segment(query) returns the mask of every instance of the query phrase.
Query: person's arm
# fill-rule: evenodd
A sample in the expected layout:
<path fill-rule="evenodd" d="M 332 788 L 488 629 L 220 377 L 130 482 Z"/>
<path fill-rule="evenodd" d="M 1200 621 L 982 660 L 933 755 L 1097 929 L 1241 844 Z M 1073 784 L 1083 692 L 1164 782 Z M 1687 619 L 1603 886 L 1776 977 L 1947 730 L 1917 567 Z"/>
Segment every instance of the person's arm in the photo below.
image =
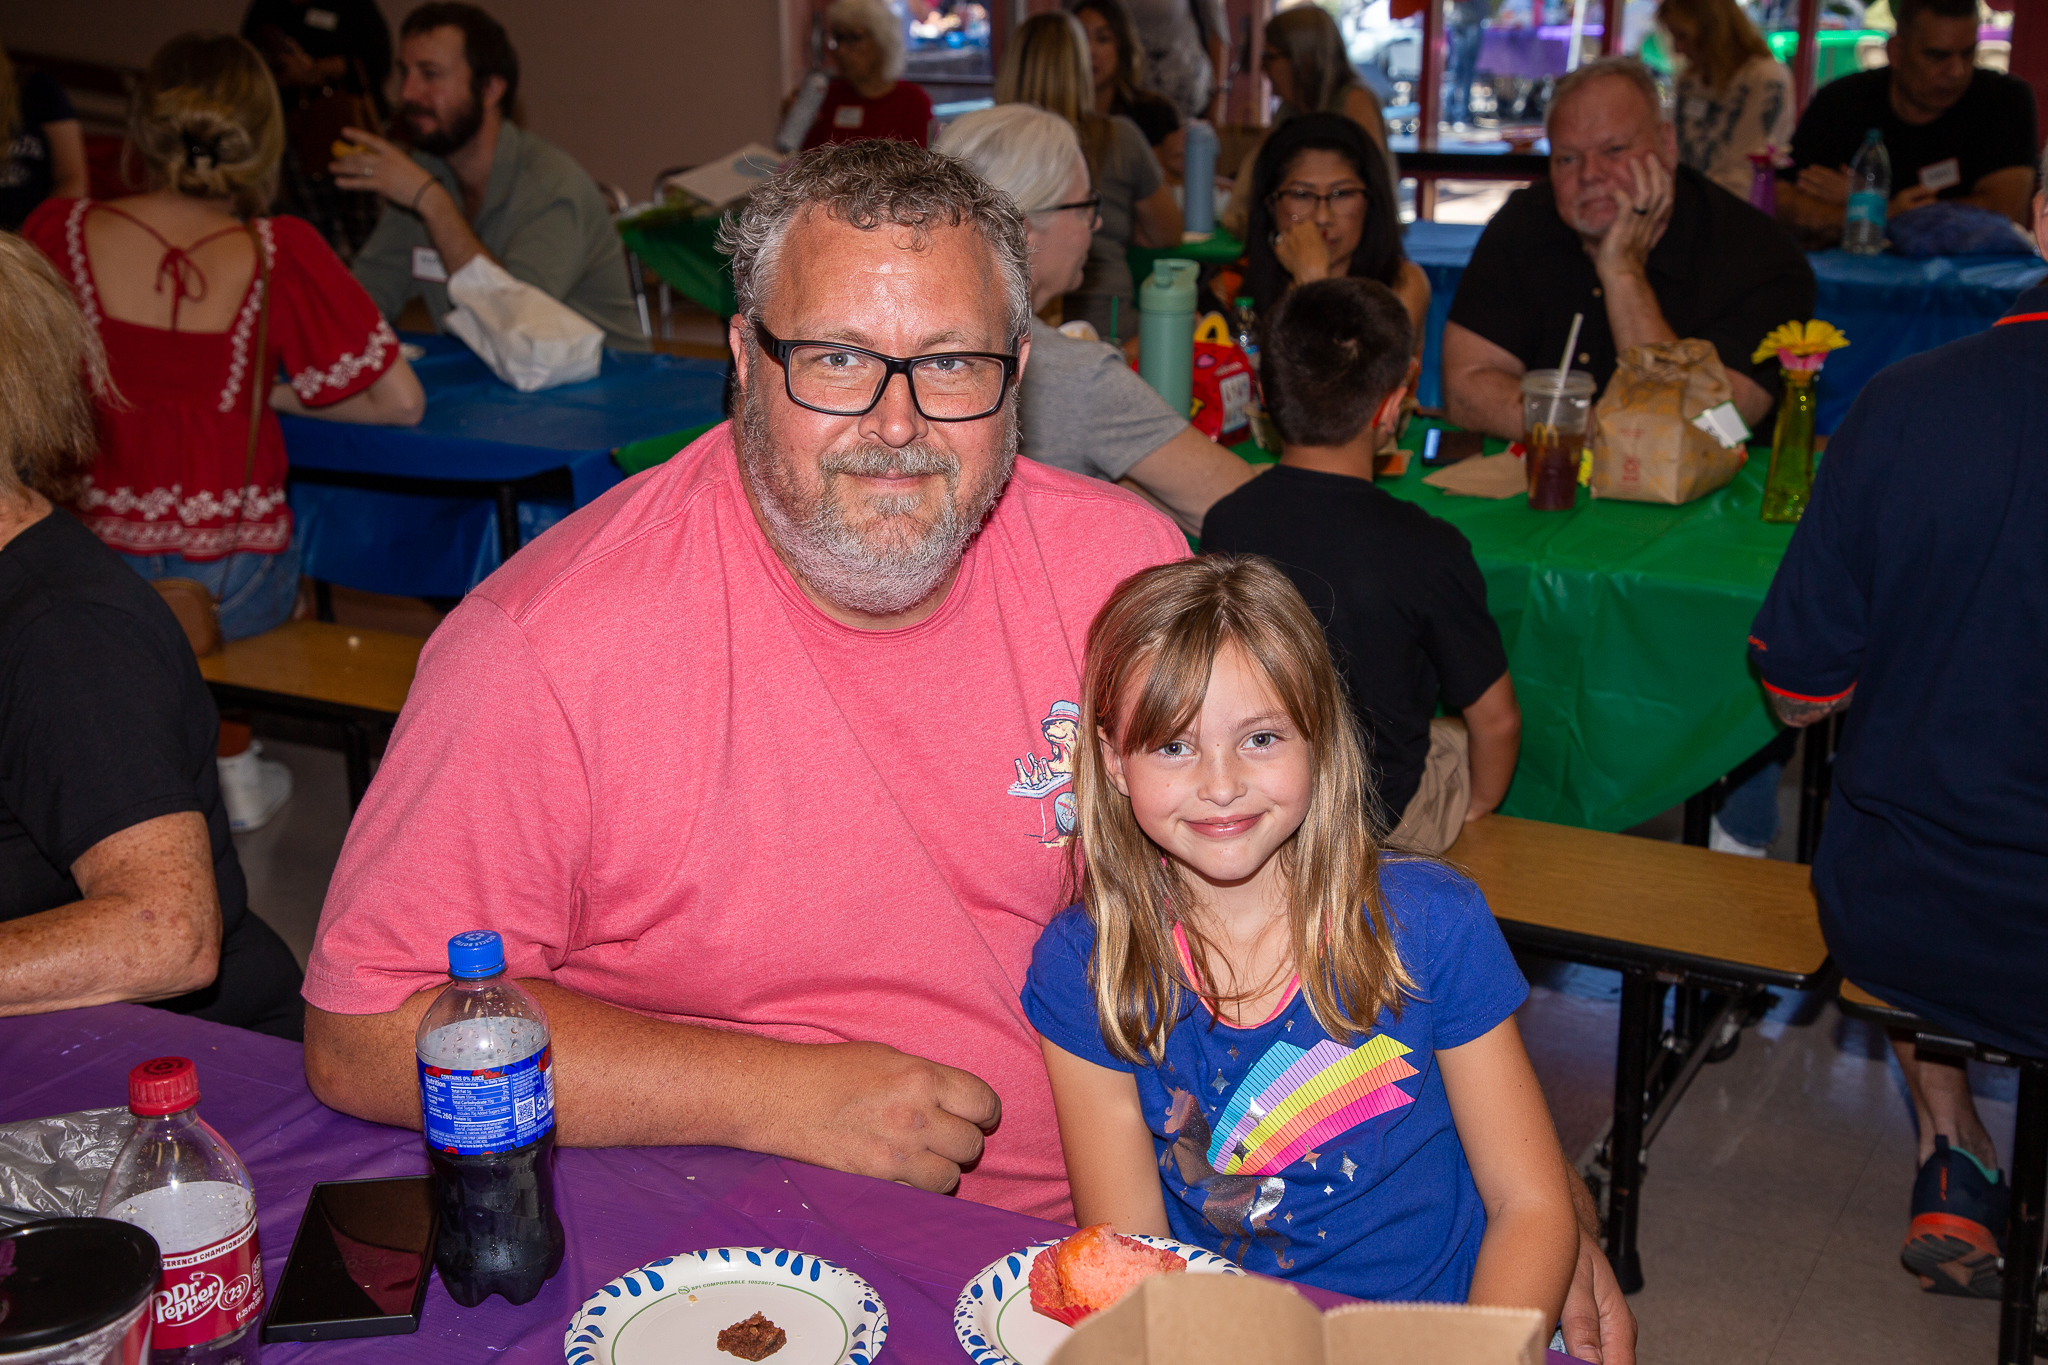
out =
<path fill-rule="evenodd" d="M 1409 313 L 1414 331 L 1414 350 L 1418 357 L 1424 348 L 1428 316 L 1432 299 L 1432 290 L 1426 272 L 1413 260 L 1403 260 L 1399 278 L 1393 291 Z"/>
<path fill-rule="evenodd" d="M 2030 166 L 2016 165 L 1988 173 L 1979 179 L 1968 194 L 1959 201 L 2002 213 L 2024 228 L 2031 228 L 2033 221 L 2031 208 L 2034 191 L 2034 169 Z"/>
<path fill-rule="evenodd" d="M 1147 248 L 1160 248 L 1180 245 L 1182 240 L 1183 222 L 1180 207 L 1175 203 L 1170 188 L 1163 184 L 1135 204 L 1133 212 L 1133 245 Z"/>
<path fill-rule="evenodd" d="M 1470 795 L 1466 819 L 1468 823 L 1492 812 L 1506 796 L 1518 758 L 1521 733 L 1521 715 L 1510 675 L 1505 673 L 1476 700 L 1462 710 L 1469 738 Z"/>
<path fill-rule="evenodd" d="M 548 1014 L 554 1058 L 559 1141 L 570 1146 L 715 1145 L 766 1153 L 944 1192 L 957 1186 L 961 1167 L 976 1160 L 1002 1109 L 997 1094 L 975 1076 L 874 1043 L 799 1044 L 648 1018 L 538 979 L 522 980 Z M 307 1005 L 304 1054 L 308 1082 L 315 1095 L 332 1108 L 369 1120 L 417 1129 L 421 1118 L 412 1043 L 419 1021 L 441 987 L 419 991 L 393 1012 L 363 1015 L 336 1014 Z"/>
<path fill-rule="evenodd" d="M 1456 322 L 1447 322 L 1442 339 L 1442 376 L 1447 414 L 1455 425 L 1512 440 L 1521 438 L 1523 422 L 1520 383 L 1526 366 L 1510 352 Z"/>
<path fill-rule="evenodd" d="M 273 385 L 270 402 L 273 409 L 279 412 L 325 420 L 359 424 L 407 427 L 417 425 L 425 414 L 425 395 L 419 380 L 402 354 L 369 388 L 337 402 L 317 407 L 306 406 L 288 383 Z"/>
<path fill-rule="evenodd" d="M 1579 1174 L 1567 1165 L 1566 1176 L 1580 1237 L 1577 1262 L 1560 1319 L 1567 1355 L 1598 1365 L 1635 1365 L 1636 1321 L 1604 1252 L 1598 1211 L 1589 1189 Z"/>
<path fill-rule="evenodd" d="M 369 151 L 332 162 L 328 168 L 338 188 L 382 194 L 394 206 L 414 213 L 422 222 L 447 274 L 451 277 L 476 257 L 490 255 L 469 224 L 462 209 L 438 179 L 397 146 L 362 129 L 344 128 L 344 136 Z"/>
<path fill-rule="evenodd" d="M 1146 1124 L 1134 1075 L 1085 1061 L 1042 1038 L 1041 1042 L 1053 1094 L 1078 1227 L 1108 1222 L 1120 1233 L 1170 1236 L 1153 1137 Z"/>
<path fill-rule="evenodd" d="M 145 820 L 98 841 L 73 863 L 70 871 L 83 897 L 78 901 L 0 924 L 0 1015 L 31 1014 L 117 1002 L 166 999 L 203 988 L 214 980 L 218 968 L 222 927 L 206 817 L 188 810 Z"/>
<path fill-rule="evenodd" d="M 1808 247 L 1831 245 L 1839 241 L 1845 221 L 1847 189 L 1846 167 L 1805 166 L 1794 180 L 1780 179 L 1775 195 L 1776 215 Z"/>
<path fill-rule="evenodd" d="M 70 199 L 85 197 L 89 191 L 89 177 L 80 120 L 72 118 L 41 125 L 50 156 L 53 180 L 51 195 L 55 198 Z"/>
<path fill-rule="evenodd" d="M 1558 1320 L 1578 1260 L 1580 1235 L 1554 1125 L 1512 1016 L 1475 1040 L 1436 1053 L 1456 1128 L 1487 1216 L 1468 1299 L 1471 1304 L 1537 1308 L 1549 1322 Z"/>
<path fill-rule="evenodd" d="M 1204 516 L 1213 504 L 1254 477 L 1259 470 L 1188 424 L 1169 441 L 1135 463 L 1120 482 L 1128 482 L 1169 514 L 1189 535 L 1200 536 Z"/>
<path fill-rule="evenodd" d="M 1774 712 L 1783 723 L 1792 728 L 1803 728 L 1848 708 L 1853 697 L 1854 687 L 1836 697 L 1823 699 L 1796 696 L 1770 688 L 1767 682 L 1766 692 Z"/>

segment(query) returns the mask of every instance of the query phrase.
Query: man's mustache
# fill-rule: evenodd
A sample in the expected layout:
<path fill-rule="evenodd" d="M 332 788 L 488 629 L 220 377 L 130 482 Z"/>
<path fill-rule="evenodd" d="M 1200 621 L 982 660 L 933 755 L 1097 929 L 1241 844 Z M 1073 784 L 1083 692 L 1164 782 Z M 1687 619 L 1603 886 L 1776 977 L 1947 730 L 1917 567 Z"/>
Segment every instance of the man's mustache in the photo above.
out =
<path fill-rule="evenodd" d="M 871 478 L 941 475 L 950 481 L 958 477 L 959 467 L 957 457 L 920 445 L 893 448 L 879 444 L 866 444 L 822 458 L 819 465 L 821 472 L 830 475 L 844 474 Z"/>

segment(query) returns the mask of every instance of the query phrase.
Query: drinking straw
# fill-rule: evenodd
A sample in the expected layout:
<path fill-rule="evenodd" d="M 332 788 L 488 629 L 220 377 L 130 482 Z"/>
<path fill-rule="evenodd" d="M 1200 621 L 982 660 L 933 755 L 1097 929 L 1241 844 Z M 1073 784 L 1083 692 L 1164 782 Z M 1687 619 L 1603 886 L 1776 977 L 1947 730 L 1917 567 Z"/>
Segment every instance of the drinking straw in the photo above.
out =
<path fill-rule="evenodd" d="M 1559 367 L 1550 405 L 1548 409 L 1546 425 L 1554 430 L 1558 412 L 1558 406 L 1564 392 L 1569 375 L 1571 358 L 1583 323 L 1583 313 L 1575 313 L 1562 360 Z"/>

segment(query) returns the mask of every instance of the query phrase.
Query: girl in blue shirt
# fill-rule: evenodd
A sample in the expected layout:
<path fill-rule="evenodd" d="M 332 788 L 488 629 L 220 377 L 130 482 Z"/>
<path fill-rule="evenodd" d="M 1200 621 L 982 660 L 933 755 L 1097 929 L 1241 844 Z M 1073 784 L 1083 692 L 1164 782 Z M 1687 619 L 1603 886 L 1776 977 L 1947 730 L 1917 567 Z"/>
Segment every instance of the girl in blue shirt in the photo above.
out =
<path fill-rule="evenodd" d="M 1557 1319 L 1577 1260 L 1578 1234 L 1555 1130 L 1512 1017 L 1527 989 L 1476 886 L 1440 863 L 1382 853 L 1372 833 L 1366 756 L 1319 626 L 1290 582 L 1263 558 L 1215 556 L 1152 568 L 1122 585 L 1090 627 L 1083 698 L 1077 775 L 1080 903 L 1055 918 L 1037 945 L 1022 1001 L 1043 1039 L 1078 1220 L 1212 1247 L 1254 1270 L 1369 1299 L 1463 1301 L 1536 1308 Z"/>

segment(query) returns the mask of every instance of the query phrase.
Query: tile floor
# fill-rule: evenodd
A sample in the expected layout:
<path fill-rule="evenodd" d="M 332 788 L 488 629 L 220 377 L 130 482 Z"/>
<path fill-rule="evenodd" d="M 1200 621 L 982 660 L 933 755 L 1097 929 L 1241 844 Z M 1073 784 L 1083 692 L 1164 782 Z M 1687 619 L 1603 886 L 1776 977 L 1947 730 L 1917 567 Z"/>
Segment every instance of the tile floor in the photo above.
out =
<path fill-rule="evenodd" d="M 1947 1365 L 1993 1365 L 1997 1340 L 1997 1304 L 1923 1294 L 1897 1262 L 1917 1148 L 1902 1083 L 1881 1032 L 1841 1016 L 1828 1000 L 1787 992 L 1727 1062 L 1704 1069 L 1651 1149 L 1640 1226 L 1646 1288 L 1633 1297 L 1645 1365 Z M 341 759 L 333 752 L 270 738 L 266 753 L 293 768 L 296 797 L 269 828 L 238 838 L 254 905 L 304 960 L 348 819 Z M 1596 1137 L 1610 1110 L 1618 977 L 1612 973 L 1534 960 L 1525 963 L 1533 990 L 1520 1022 L 1568 1152 L 1575 1157 Z M 2007 1151 L 2013 1123 L 2013 1074 L 1979 1066 L 1972 1077 L 1987 1126 Z M 1676 837 L 1675 812 L 1635 831 L 1650 837 Z M 1790 816 L 1790 781 L 1779 795 Z"/>

